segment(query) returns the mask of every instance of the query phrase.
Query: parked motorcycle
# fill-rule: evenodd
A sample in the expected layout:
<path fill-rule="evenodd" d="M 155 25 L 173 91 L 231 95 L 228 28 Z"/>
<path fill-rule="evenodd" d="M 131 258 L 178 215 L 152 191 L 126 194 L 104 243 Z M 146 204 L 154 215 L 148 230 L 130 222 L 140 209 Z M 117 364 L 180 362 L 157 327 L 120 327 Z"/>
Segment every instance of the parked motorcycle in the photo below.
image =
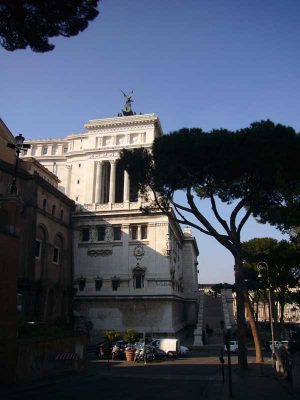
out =
<path fill-rule="evenodd" d="M 141 348 L 136 350 L 135 354 L 134 361 L 152 361 L 156 358 L 155 357 L 152 346 L 147 345 L 147 346 Z"/>
<path fill-rule="evenodd" d="M 125 347 L 117 344 L 115 344 L 112 349 L 112 359 L 125 359 Z"/>

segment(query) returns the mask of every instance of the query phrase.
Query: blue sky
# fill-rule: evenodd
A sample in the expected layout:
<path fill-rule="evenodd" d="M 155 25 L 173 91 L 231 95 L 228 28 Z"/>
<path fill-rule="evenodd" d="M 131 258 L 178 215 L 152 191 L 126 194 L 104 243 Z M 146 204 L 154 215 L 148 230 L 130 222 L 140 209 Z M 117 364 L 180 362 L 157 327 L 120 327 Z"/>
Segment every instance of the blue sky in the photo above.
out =
<path fill-rule="evenodd" d="M 300 58 L 299 54 L 300 32 L 300 2 L 296 0 L 188 0 L 184 1 L 172 0 L 103 0 L 100 5 L 100 15 L 83 33 L 71 39 L 61 38 L 54 39 L 55 51 L 43 54 L 34 53 L 30 50 L 10 52 L 0 49 L 1 91 L 0 116 L 15 135 L 21 133 L 27 138 L 63 137 L 71 133 L 78 133 L 84 130 L 83 125 L 90 119 L 116 116 L 122 107 L 123 99 L 120 89 L 126 92 L 134 90 L 134 108 L 136 112 L 155 113 L 159 116 L 165 133 L 184 127 L 200 127 L 206 130 L 222 127 L 232 129 L 244 127 L 254 121 L 268 118 L 300 130 Z M 201 282 L 233 281 L 233 259 L 229 253 L 213 240 L 196 234 L 200 251 L 199 264 Z M 261 236 L 282 237 L 275 229 L 252 222 L 245 228 L 243 240 Z"/>

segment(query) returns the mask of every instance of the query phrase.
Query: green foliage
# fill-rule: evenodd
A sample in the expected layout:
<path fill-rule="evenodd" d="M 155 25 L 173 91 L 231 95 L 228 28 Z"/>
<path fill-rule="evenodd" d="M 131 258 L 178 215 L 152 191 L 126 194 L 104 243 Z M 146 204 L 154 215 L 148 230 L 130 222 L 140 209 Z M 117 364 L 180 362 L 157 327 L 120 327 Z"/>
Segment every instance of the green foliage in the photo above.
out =
<path fill-rule="evenodd" d="M 117 332 L 113 330 L 109 330 L 111 331 L 107 331 L 104 333 L 104 337 L 105 341 L 106 341 L 111 344 L 112 342 L 116 341 L 120 338 L 120 334 Z"/>
<path fill-rule="evenodd" d="M 200 198 L 216 196 L 223 202 L 230 203 L 236 200 L 243 200 L 243 206 L 264 222 L 280 208 L 282 215 L 289 210 L 291 201 L 287 202 L 288 195 L 292 195 L 293 203 L 299 207 L 300 201 L 300 165 L 298 158 L 300 151 L 300 136 L 291 128 L 268 121 L 260 121 L 252 124 L 247 128 L 234 132 L 223 130 L 214 130 L 208 133 L 196 128 L 190 129 L 183 129 L 155 139 L 151 153 L 144 149 L 128 150 L 123 150 L 121 158 L 132 179 L 139 183 L 140 187 L 149 186 L 169 201 L 176 190 L 192 190 Z"/>
<path fill-rule="evenodd" d="M 139 333 L 134 329 L 130 328 L 131 329 L 127 329 L 124 335 L 124 339 L 130 343 L 132 344 L 138 341 L 139 337 Z"/>
<path fill-rule="evenodd" d="M 93 20 L 98 14 L 97 7 L 99 0 L 32 0 L 22 1 L 2 0 L 0 6 L 0 43 L 6 50 L 11 51 L 18 49 L 25 49 L 28 45 L 33 51 L 40 52 L 45 52 L 53 50 L 55 46 L 49 42 L 49 38 L 60 36 L 68 37 L 75 36 L 80 32 L 87 28 L 89 21 Z"/>
<path fill-rule="evenodd" d="M 300 164 L 298 160 L 300 152 L 300 136 L 291 128 L 268 121 L 254 122 L 249 127 L 234 132 L 222 129 L 212 131 L 208 133 L 196 128 L 190 129 L 185 128 L 155 139 L 151 151 L 141 149 L 132 151 L 123 149 L 121 158 L 132 180 L 139 183 L 139 187 L 144 190 L 148 187 L 152 190 L 157 207 L 179 223 L 188 225 L 215 239 L 230 251 L 235 261 L 235 287 L 237 295 L 237 322 L 240 335 L 240 364 L 246 367 L 246 350 L 242 332 L 245 322 L 245 312 L 244 307 L 246 286 L 244 278 L 245 266 L 242 262 L 241 231 L 251 214 L 263 222 L 284 223 L 275 219 L 276 215 L 290 215 L 291 207 L 300 207 Z M 231 212 L 229 218 L 221 215 L 217 205 L 221 202 L 231 205 Z M 201 202 L 205 198 L 210 201 L 214 219 L 204 214 Z M 177 190 L 185 192 L 185 200 L 178 203 L 174 195 Z M 153 206 L 147 207 L 150 212 Z M 260 348 L 257 344 L 257 355 Z M 170 212 L 171 205 L 174 213 Z M 258 332 L 254 332 L 256 338 Z"/>
<path fill-rule="evenodd" d="M 248 280 L 249 284 L 248 288 L 251 290 L 264 290 L 268 288 L 272 288 L 276 299 L 282 304 L 286 303 L 291 301 L 291 293 L 290 289 L 298 286 L 298 281 L 300 273 L 300 249 L 292 243 L 288 242 L 284 240 L 280 241 L 270 238 L 256 238 L 243 243 L 242 247 L 243 255 L 243 259 L 247 262 L 245 265 L 245 276 Z M 263 261 L 268 264 L 268 271 L 261 271 L 261 279 L 258 276 L 257 262 Z"/>

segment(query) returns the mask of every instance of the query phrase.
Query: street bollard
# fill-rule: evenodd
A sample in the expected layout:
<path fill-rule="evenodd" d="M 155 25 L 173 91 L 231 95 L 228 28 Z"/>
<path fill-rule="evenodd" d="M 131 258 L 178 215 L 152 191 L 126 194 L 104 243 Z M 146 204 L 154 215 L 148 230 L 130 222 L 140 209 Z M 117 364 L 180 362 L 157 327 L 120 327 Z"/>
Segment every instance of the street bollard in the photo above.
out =
<path fill-rule="evenodd" d="M 219 358 L 219 359 L 221 363 L 222 378 L 222 382 L 224 385 L 225 381 L 224 366 L 225 361 L 223 357 L 223 350 L 221 350 L 221 354 Z"/>

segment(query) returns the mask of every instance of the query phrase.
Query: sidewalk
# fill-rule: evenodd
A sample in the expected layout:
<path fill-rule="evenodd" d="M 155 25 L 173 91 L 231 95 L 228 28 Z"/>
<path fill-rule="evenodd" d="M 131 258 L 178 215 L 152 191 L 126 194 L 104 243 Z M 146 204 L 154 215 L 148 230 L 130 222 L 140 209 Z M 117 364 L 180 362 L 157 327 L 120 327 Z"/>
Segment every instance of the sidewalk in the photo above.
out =
<path fill-rule="evenodd" d="M 187 397 L 191 400 L 198 398 L 205 400 L 229 400 L 228 373 L 227 363 L 225 366 L 225 384 L 222 383 L 221 371 L 218 356 L 201 355 L 197 352 L 184 359 L 167 361 L 159 363 L 150 363 L 146 366 L 141 363 L 129 363 L 125 361 L 113 361 L 108 370 L 106 361 L 99 361 L 89 362 L 86 371 L 79 373 L 72 373 L 26 384 L 20 384 L 13 387 L 0 390 L 0 396 L 8 400 L 30 399 L 59 400 L 66 398 L 71 398 L 75 400 L 85 397 L 94 397 L 100 390 L 104 398 L 108 397 L 112 400 L 120 398 L 120 388 L 122 388 L 122 399 L 127 400 L 153 399 L 158 392 L 161 400 L 181 400 Z M 236 363 L 238 358 L 232 357 L 232 380 L 233 400 L 300 400 L 300 393 L 293 392 L 290 382 L 277 377 L 269 361 L 262 365 L 258 365 L 250 361 L 248 371 L 241 371 Z M 138 386 L 140 391 L 133 394 L 125 388 Z"/>
<path fill-rule="evenodd" d="M 263 400 L 300 400 L 300 393 L 294 392 L 290 381 L 280 379 L 276 374 L 269 362 L 262 365 L 254 364 L 249 364 L 249 369 L 246 371 L 241 371 L 237 365 L 233 365 L 232 370 L 232 385 L 233 399 L 238 400 L 252 400 L 256 399 Z M 227 375 L 226 376 L 226 381 L 224 389 L 224 399 L 230 399 Z M 224 373 L 227 374 L 227 370 Z"/>

